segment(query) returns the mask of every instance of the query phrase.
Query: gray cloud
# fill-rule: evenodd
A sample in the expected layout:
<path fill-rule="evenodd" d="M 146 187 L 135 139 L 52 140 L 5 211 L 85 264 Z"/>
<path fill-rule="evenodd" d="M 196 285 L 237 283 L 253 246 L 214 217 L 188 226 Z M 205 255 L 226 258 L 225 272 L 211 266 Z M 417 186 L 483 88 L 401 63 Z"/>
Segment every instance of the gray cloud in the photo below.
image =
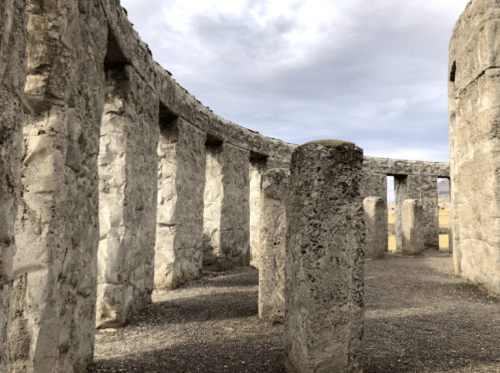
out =
<path fill-rule="evenodd" d="M 189 34 L 179 33 L 163 21 L 158 13 L 141 11 L 135 14 L 135 6 L 128 10 L 141 35 L 150 45 L 156 60 L 174 74 L 174 78 L 206 105 L 225 118 L 269 136 L 296 143 L 322 138 L 336 138 L 354 141 L 365 150 L 365 154 L 380 156 L 387 154 L 404 158 L 419 154 L 422 160 L 448 161 L 447 84 L 448 45 L 454 22 L 444 15 L 422 10 L 410 10 L 406 2 L 361 0 L 356 7 L 344 13 L 342 19 L 324 27 L 321 40 L 312 40 L 307 56 L 294 64 L 283 63 L 293 59 L 294 47 L 286 36 L 297 27 L 300 17 L 300 1 L 296 5 L 297 13 L 289 17 L 282 16 L 262 26 L 250 14 L 251 9 L 265 14 L 267 1 L 248 1 L 244 11 L 238 15 L 200 15 L 191 19 Z M 154 7 L 162 3 L 150 0 L 149 5 Z M 457 11 L 457 17 L 465 5 L 465 1 Z"/>

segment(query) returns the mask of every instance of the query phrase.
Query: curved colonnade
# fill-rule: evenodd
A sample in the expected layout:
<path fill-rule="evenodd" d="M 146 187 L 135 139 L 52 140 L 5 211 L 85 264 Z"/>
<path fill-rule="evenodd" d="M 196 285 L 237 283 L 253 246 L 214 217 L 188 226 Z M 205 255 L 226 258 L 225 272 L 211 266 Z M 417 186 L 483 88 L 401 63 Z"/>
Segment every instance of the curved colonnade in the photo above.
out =
<path fill-rule="evenodd" d="M 0 160 L 2 236 L 1 245 L 0 369 L 16 372 L 84 372 L 92 358 L 95 328 L 121 326 L 132 313 L 150 302 L 153 289 L 166 290 L 199 276 L 203 268 L 220 270 L 239 265 L 259 265 L 263 222 L 274 216 L 261 217 L 262 180 L 267 170 L 288 169 L 296 145 L 269 138 L 220 118 L 193 97 L 153 60 L 151 53 L 135 32 L 118 0 L 84 1 L 73 0 L 43 1 L 7 0 L 0 5 L 0 105 L 2 150 Z M 437 177 L 449 177 L 449 164 L 391 160 L 365 157 L 359 179 L 361 197 L 375 196 L 387 199 L 386 175 L 398 176 L 398 207 L 407 198 L 421 198 L 425 213 L 432 217 L 426 232 L 426 246 L 434 249 L 437 232 Z"/>

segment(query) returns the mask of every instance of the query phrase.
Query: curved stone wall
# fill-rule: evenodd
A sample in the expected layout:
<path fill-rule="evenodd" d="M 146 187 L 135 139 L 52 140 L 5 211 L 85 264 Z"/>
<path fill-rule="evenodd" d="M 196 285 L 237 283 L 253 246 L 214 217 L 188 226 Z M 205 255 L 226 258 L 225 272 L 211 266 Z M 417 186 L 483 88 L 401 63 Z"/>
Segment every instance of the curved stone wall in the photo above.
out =
<path fill-rule="evenodd" d="M 271 168 L 288 168 L 295 145 L 267 137 L 220 118 L 179 85 L 170 74 L 153 60 L 151 53 L 135 32 L 118 0 L 85 1 L 79 0 L 38 1 L 6 0 L 0 4 L 0 105 L 0 125 L 4 128 L 0 158 L 0 177 L 5 193 L 1 196 L 3 226 L 0 257 L 2 290 L 0 320 L 0 364 L 9 365 L 12 371 L 81 373 L 92 359 L 95 327 L 115 327 L 123 324 L 133 312 L 150 302 L 152 289 L 165 290 L 201 275 L 205 257 L 217 269 L 222 270 L 238 265 L 258 265 L 260 238 L 260 201 L 263 173 Z M 396 174 L 397 160 L 391 168 L 365 158 L 361 190 L 376 196 L 384 190 L 381 175 Z M 412 166 L 405 171 L 432 176 L 425 167 L 417 173 Z M 213 212 L 207 207 L 211 204 L 216 207 Z"/>
<path fill-rule="evenodd" d="M 500 50 L 498 26 L 500 22 L 500 5 L 499 1 L 474 0 L 469 3 L 455 25 L 450 43 L 448 91 L 451 163 L 451 202 L 453 215 L 450 220 L 453 230 L 453 250 L 455 273 L 483 287 L 496 296 L 500 295 L 500 237 L 499 233 L 500 181 L 500 131 L 499 127 L 500 115 L 499 107 L 500 95 L 499 87 L 500 83 Z"/>

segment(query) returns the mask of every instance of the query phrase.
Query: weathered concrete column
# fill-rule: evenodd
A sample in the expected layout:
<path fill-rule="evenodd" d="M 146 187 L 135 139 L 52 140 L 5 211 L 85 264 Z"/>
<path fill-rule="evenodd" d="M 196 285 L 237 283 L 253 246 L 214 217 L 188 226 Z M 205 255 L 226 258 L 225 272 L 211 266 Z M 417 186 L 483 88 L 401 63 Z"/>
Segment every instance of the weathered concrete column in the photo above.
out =
<path fill-rule="evenodd" d="M 104 328 L 122 326 L 134 312 L 151 302 L 151 293 L 153 289 L 153 272 L 156 231 L 157 169 L 157 158 L 156 145 L 159 136 L 158 117 L 158 100 L 155 94 L 144 82 L 131 66 L 126 66 L 123 71 L 113 70 L 107 71 L 107 90 L 102 121 L 99 160 L 99 208 L 100 238 L 98 256 L 98 283 L 96 312 L 96 326 Z"/>
<path fill-rule="evenodd" d="M 239 265 L 249 265 L 250 233 L 250 152 L 232 144 L 212 141 L 207 146 L 207 186 L 205 190 L 204 235 L 203 262 L 208 269 L 223 270 Z"/>
<path fill-rule="evenodd" d="M 262 178 L 266 168 L 266 159 L 261 157 L 259 158 L 251 156 L 250 163 L 250 194 L 249 198 L 250 220 L 250 251 L 249 258 L 251 267 L 259 268 L 259 262 L 260 264 L 259 256 L 261 244 L 261 234 L 260 230 L 261 212 L 262 179 Z"/>
<path fill-rule="evenodd" d="M 403 243 L 402 232 L 402 218 L 403 220 L 402 212 L 403 204 L 407 197 L 407 186 L 408 176 L 394 176 L 394 185 L 395 207 L 395 231 L 396 247 L 396 251 L 401 251 Z"/>
<path fill-rule="evenodd" d="M 420 161 L 416 164 L 418 167 L 419 175 L 409 175 L 407 181 L 407 199 L 417 199 L 421 201 L 423 210 L 423 233 L 425 249 L 439 250 L 439 217 L 438 200 L 437 177 L 433 176 L 423 175 L 425 172 L 424 168 L 426 163 Z"/>
<path fill-rule="evenodd" d="M 450 187 L 449 186 L 450 196 L 449 214 L 448 233 L 448 247 L 449 253 L 453 254 L 453 227 L 454 215 L 453 210 L 454 212 L 452 201 L 451 203 L 452 188 L 452 184 L 451 179 L 449 179 L 449 183 Z"/>
<path fill-rule="evenodd" d="M 217 265 L 217 259 L 221 254 L 220 242 L 221 238 L 221 218 L 222 202 L 224 194 L 223 178 L 224 176 L 221 155 L 223 150 L 222 141 L 211 139 L 208 136 L 206 145 L 206 172 L 204 196 L 203 225 L 203 267 L 208 268 L 215 268 Z"/>
<path fill-rule="evenodd" d="M 408 199 L 404 201 L 402 212 L 403 219 L 402 226 L 402 238 L 403 242 L 402 251 L 402 255 L 414 256 L 423 254 L 425 248 L 424 223 L 423 205 L 418 199 Z"/>
<path fill-rule="evenodd" d="M 360 356 L 361 340 L 363 332 L 363 254 L 365 230 L 363 209 L 359 188 L 363 151 L 352 143 L 333 140 L 325 140 L 304 144 L 296 149 L 292 157 L 289 199 L 287 203 L 287 239 L 285 296 L 286 302 L 285 329 L 285 364 L 288 372 L 311 373 L 358 373 L 362 371 Z"/>
<path fill-rule="evenodd" d="M 449 75 L 449 111 L 452 193 L 451 197 L 453 213 L 453 251 L 456 273 L 496 295 L 500 295 L 500 128 L 500 46 L 499 42 L 500 2 L 477 0 L 469 3 L 455 26 L 450 44 Z"/>
<path fill-rule="evenodd" d="M 28 41 L 27 46 L 29 71 L 23 97 L 24 108 L 29 114 L 23 133 L 24 139 L 22 174 L 23 194 L 15 226 L 17 251 L 14 261 L 13 305 L 11 315 L 9 356 L 11 372 L 84 372 L 93 355 L 95 319 L 97 252 L 99 238 L 97 157 L 99 150 L 99 137 L 105 90 L 104 62 L 107 50 L 107 22 L 100 6 L 95 3 L 72 0 L 62 0 L 49 3 L 31 2 L 26 8 L 28 19 Z"/>
<path fill-rule="evenodd" d="M 230 268 L 239 265 L 248 265 L 250 252 L 250 208 L 249 204 L 250 190 L 249 172 L 250 166 L 250 152 L 246 150 L 224 142 L 222 155 L 224 193 L 221 210 L 221 257 L 217 258 L 221 268 Z"/>
<path fill-rule="evenodd" d="M 173 121 L 161 124 L 161 132 L 158 150 L 159 163 L 158 180 L 158 205 L 157 234 L 155 260 L 155 289 L 160 290 L 173 289 L 188 280 L 201 276 L 203 249 L 203 231 L 205 175 L 205 142 L 206 134 L 182 118 L 178 118 Z"/>
<path fill-rule="evenodd" d="M 0 139 L 1 143 L 0 152 L 0 372 L 7 372 L 11 370 L 7 367 L 8 346 L 7 342 L 9 309 L 12 292 L 12 266 L 16 249 L 14 226 L 18 209 L 21 188 L 20 181 L 22 130 L 25 118 L 22 107 L 21 97 L 24 87 L 27 72 L 26 65 L 26 31 L 25 0 L 17 1 L 12 0 L 0 2 Z"/>
<path fill-rule="evenodd" d="M 382 259 L 388 246 L 388 230 L 387 207 L 384 200 L 379 197 L 366 197 L 363 202 L 364 210 L 364 217 L 366 229 L 365 246 L 364 248 L 365 258 L 374 259 Z"/>
<path fill-rule="evenodd" d="M 290 171 L 283 169 L 274 169 L 266 172 L 263 177 L 261 205 L 261 220 L 260 224 L 261 236 L 260 262 L 259 267 L 259 316 L 265 318 L 284 317 L 285 313 L 285 259 L 286 237 L 286 200 Z"/>

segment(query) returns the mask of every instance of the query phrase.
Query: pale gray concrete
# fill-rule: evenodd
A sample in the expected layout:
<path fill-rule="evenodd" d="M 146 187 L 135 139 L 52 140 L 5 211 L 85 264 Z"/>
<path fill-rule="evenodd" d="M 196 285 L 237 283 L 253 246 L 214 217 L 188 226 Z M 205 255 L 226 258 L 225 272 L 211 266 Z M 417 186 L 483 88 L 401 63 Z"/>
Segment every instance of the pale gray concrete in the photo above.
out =
<path fill-rule="evenodd" d="M 363 151 L 352 143 L 340 141 L 325 140 L 305 144 L 297 148 L 292 156 L 289 198 L 287 202 L 287 237 L 285 297 L 286 301 L 285 330 L 285 365 L 288 372 L 305 373 L 358 373 L 362 371 L 360 358 L 361 340 L 363 332 L 363 255 L 365 231 L 362 201 L 360 197 L 360 186 Z"/>

